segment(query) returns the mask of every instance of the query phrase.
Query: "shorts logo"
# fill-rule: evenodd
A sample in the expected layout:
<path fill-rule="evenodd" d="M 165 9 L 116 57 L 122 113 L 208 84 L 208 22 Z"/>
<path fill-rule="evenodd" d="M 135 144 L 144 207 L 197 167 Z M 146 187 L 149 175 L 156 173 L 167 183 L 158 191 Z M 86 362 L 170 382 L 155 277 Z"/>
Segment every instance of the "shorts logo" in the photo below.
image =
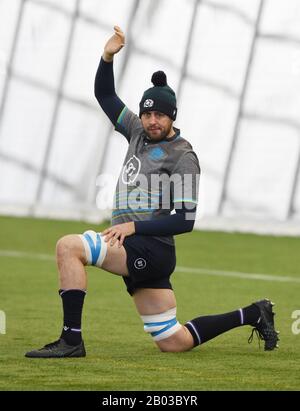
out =
<path fill-rule="evenodd" d="M 123 183 L 127 185 L 132 184 L 136 179 L 140 171 L 141 165 L 141 163 L 139 159 L 134 154 L 126 163 L 123 168 L 122 179 Z"/>
<path fill-rule="evenodd" d="M 144 269 L 146 267 L 146 263 L 147 264 L 145 259 L 143 258 L 139 258 L 137 259 L 136 259 L 134 263 L 134 267 L 137 269 Z"/>
<path fill-rule="evenodd" d="M 151 99 L 146 99 L 143 105 L 145 107 L 153 107 L 154 103 L 155 102 Z"/>

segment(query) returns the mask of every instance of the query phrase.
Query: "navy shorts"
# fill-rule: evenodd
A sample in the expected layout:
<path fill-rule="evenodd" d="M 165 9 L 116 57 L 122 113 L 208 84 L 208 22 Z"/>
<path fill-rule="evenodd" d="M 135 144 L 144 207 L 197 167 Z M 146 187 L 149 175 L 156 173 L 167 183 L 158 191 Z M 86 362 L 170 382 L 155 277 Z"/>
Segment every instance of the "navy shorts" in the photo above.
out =
<path fill-rule="evenodd" d="M 153 288 L 172 289 L 172 286 L 170 282 L 170 277 L 174 270 L 176 265 L 176 261 L 175 246 L 169 245 L 162 242 L 149 236 L 137 235 L 133 235 L 125 238 L 124 243 L 123 244 L 127 254 L 127 264 L 129 276 L 123 277 L 125 284 L 130 295 L 133 295 L 134 291 L 140 288 Z"/>

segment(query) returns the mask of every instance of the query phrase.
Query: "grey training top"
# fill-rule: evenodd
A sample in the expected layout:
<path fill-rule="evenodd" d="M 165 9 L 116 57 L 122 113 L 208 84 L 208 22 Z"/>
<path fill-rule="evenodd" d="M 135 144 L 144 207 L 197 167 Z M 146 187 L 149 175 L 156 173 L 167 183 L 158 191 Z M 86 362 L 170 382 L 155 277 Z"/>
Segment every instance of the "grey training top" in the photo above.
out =
<path fill-rule="evenodd" d="M 145 133 L 140 118 L 125 106 L 118 118 L 115 129 L 126 137 L 129 143 L 128 149 L 118 181 L 114 198 L 114 208 L 112 214 L 112 225 L 133 221 L 157 220 L 170 215 L 172 211 L 180 208 L 193 209 L 197 203 L 200 171 L 199 161 L 190 143 L 180 136 L 180 130 L 174 128 L 176 132 L 174 137 L 157 142 L 152 142 Z M 174 246 L 173 236 L 159 236 L 155 239 Z"/>

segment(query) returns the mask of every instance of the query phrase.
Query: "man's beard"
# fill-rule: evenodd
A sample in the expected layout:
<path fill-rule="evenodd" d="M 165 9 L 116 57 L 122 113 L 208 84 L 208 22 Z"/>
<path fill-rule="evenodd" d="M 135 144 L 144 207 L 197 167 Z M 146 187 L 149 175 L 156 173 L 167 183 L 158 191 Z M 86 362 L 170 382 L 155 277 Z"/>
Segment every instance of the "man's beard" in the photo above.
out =
<path fill-rule="evenodd" d="M 169 128 L 165 130 L 161 130 L 160 133 L 156 134 L 155 137 L 151 136 L 151 134 L 145 128 L 145 132 L 149 139 L 152 141 L 158 142 L 166 139 L 166 138 L 169 134 L 172 128 L 172 123 Z"/>

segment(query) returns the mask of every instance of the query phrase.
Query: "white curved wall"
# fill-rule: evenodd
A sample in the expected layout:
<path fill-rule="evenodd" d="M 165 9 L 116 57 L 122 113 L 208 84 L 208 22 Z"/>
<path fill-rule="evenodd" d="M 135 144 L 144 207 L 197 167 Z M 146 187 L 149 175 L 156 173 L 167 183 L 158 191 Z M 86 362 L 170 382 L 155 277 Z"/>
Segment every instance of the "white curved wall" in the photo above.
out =
<path fill-rule="evenodd" d="M 169 83 L 178 93 L 178 118 L 175 124 L 192 144 L 199 157 L 202 169 L 198 227 L 225 229 L 244 227 L 247 231 L 261 231 L 260 227 L 267 222 L 265 232 L 300 233 L 300 191 L 299 187 L 300 139 L 299 132 L 300 90 L 300 5 L 298 0 L 216 0 L 212 1 L 198 0 L 112 0 L 70 0 L 62 2 L 57 0 L 2 0 L 0 4 L 0 212 L 12 214 L 62 216 L 66 218 L 98 219 L 108 215 L 115 183 L 126 151 L 126 140 L 116 133 L 98 106 L 93 94 L 94 77 L 103 48 L 114 24 L 118 24 L 127 32 L 127 45 L 115 59 L 116 92 L 130 108 L 137 111 L 140 98 L 145 89 L 151 86 L 150 79 L 153 72 L 162 68 L 167 74 Z M 100 172 L 112 176 L 103 196 L 102 210 L 96 207 L 97 194 L 96 179 Z"/>

